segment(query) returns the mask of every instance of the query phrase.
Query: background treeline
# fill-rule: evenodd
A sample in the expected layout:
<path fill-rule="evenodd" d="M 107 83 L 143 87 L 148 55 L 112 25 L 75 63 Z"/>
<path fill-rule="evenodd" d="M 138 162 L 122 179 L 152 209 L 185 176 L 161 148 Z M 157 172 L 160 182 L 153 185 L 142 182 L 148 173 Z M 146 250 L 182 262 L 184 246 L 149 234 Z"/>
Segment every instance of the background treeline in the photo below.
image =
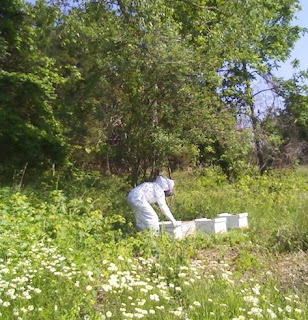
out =
<path fill-rule="evenodd" d="M 307 86 L 303 85 L 308 72 L 299 72 L 290 80 L 277 79 L 272 75 L 279 63 L 287 58 L 294 44 L 304 30 L 291 23 L 299 7 L 297 0 L 242 0 L 164 0 L 146 1 L 142 0 L 52 1 L 37 0 L 35 5 L 16 0 L 2 0 L 0 6 L 0 176 L 10 179 L 22 169 L 37 172 L 48 169 L 53 171 L 63 169 L 67 172 L 76 168 L 99 170 L 104 173 L 130 173 L 132 183 L 156 173 L 164 166 L 172 168 L 199 165 L 218 165 L 230 179 L 256 165 L 262 173 L 269 165 L 285 165 L 307 162 L 308 112 Z M 256 83 L 262 81 L 261 89 L 256 89 Z"/>

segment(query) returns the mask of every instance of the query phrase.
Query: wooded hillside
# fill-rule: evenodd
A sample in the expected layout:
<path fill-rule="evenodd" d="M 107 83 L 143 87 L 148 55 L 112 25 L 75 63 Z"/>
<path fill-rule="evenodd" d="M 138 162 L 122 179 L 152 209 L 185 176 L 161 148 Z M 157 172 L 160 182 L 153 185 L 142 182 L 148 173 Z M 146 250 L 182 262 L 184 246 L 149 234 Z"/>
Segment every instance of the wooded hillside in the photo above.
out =
<path fill-rule="evenodd" d="M 138 182 L 138 177 L 147 178 L 165 166 L 173 168 L 200 165 L 219 165 L 229 178 L 233 178 L 256 164 L 262 173 L 269 166 L 307 162 L 308 108 L 307 88 L 302 81 L 308 74 L 301 71 L 288 81 L 276 78 L 272 75 L 276 67 L 289 56 L 291 49 L 304 30 L 291 23 L 299 9 L 298 0 L 190 0 L 168 1 L 118 0 L 77 1 L 62 0 L 48 1 L 38 0 L 35 5 L 16 0 L 2 0 L 0 6 L 0 168 L 2 177 L 10 178 L 25 167 L 35 171 L 79 168 L 86 169 L 93 168 L 104 173 L 130 173 L 132 184 Z M 259 105 L 258 97 L 269 92 L 273 94 L 264 108 Z M 264 88 L 256 92 L 254 84 L 261 79 Z"/>

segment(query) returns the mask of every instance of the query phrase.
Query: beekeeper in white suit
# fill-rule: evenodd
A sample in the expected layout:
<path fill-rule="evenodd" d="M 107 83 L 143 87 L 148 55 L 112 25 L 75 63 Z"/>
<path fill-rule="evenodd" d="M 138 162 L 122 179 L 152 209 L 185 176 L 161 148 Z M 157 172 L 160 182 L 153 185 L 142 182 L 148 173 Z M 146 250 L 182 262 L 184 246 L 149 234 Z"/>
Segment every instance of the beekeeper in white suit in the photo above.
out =
<path fill-rule="evenodd" d="M 166 202 L 165 197 L 173 195 L 174 181 L 164 176 L 161 175 L 157 177 L 156 182 L 145 182 L 136 187 L 128 193 L 127 200 L 134 213 L 137 230 L 140 231 L 150 228 L 154 233 L 159 231 L 159 220 L 158 216 L 155 211 L 151 205 L 151 203 L 157 203 L 163 214 L 172 222 L 175 227 L 179 224 L 174 218 Z"/>

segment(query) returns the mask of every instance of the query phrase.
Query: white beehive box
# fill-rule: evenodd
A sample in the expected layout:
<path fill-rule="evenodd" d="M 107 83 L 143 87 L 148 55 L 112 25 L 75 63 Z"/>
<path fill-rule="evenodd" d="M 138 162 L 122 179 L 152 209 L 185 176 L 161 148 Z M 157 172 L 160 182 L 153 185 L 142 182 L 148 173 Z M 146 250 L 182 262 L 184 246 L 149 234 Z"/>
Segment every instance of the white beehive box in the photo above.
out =
<path fill-rule="evenodd" d="M 195 219 L 196 230 L 199 230 L 197 231 L 202 232 L 212 234 L 216 234 L 226 232 L 227 230 L 226 221 L 228 220 L 224 217 L 218 217 L 220 218 L 211 219 L 203 218 L 199 219 Z"/>
<path fill-rule="evenodd" d="M 183 221 L 182 224 L 182 236 L 183 238 L 190 235 L 194 235 L 195 233 L 196 228 L 195 221 Z"/>
<path fill-rule="evenodd" d="M 160 232 L 165 232 L 173 236 L 178 239 L 180 239 L 183 237 L 182 230 L 182 222 L 178 221 L 178 223 L 179 225 L 175 227 L 173 226 L 172 222 L 168 221 L 166 222 L 159 222 L 160 228 Z"/>
<path fill-rule="evenodd" d="M 223 214 L 218 214 L 218 217 L 223 217 L 227 219 L 227 227 L 228 229 L 241 228 L 247 228 L 248 226 L 248 213 L 233 214 L 225 213 L 221 213 Z"/>

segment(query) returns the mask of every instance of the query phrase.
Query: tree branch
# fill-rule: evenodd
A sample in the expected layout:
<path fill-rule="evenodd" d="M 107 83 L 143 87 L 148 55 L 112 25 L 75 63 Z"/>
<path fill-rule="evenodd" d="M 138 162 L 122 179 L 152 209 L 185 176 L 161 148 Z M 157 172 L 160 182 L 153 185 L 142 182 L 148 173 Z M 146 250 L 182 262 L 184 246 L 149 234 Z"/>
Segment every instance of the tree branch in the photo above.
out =
<path fill-rule="evenodd" d="M 254 97 L 263 92 L 270 91 L 274 91 L 275 90 L 274 86 L 273 88 L 265 89 L 262 90 L 257 92 L 258 93 L 253 94 L 252 97 Z"/>

